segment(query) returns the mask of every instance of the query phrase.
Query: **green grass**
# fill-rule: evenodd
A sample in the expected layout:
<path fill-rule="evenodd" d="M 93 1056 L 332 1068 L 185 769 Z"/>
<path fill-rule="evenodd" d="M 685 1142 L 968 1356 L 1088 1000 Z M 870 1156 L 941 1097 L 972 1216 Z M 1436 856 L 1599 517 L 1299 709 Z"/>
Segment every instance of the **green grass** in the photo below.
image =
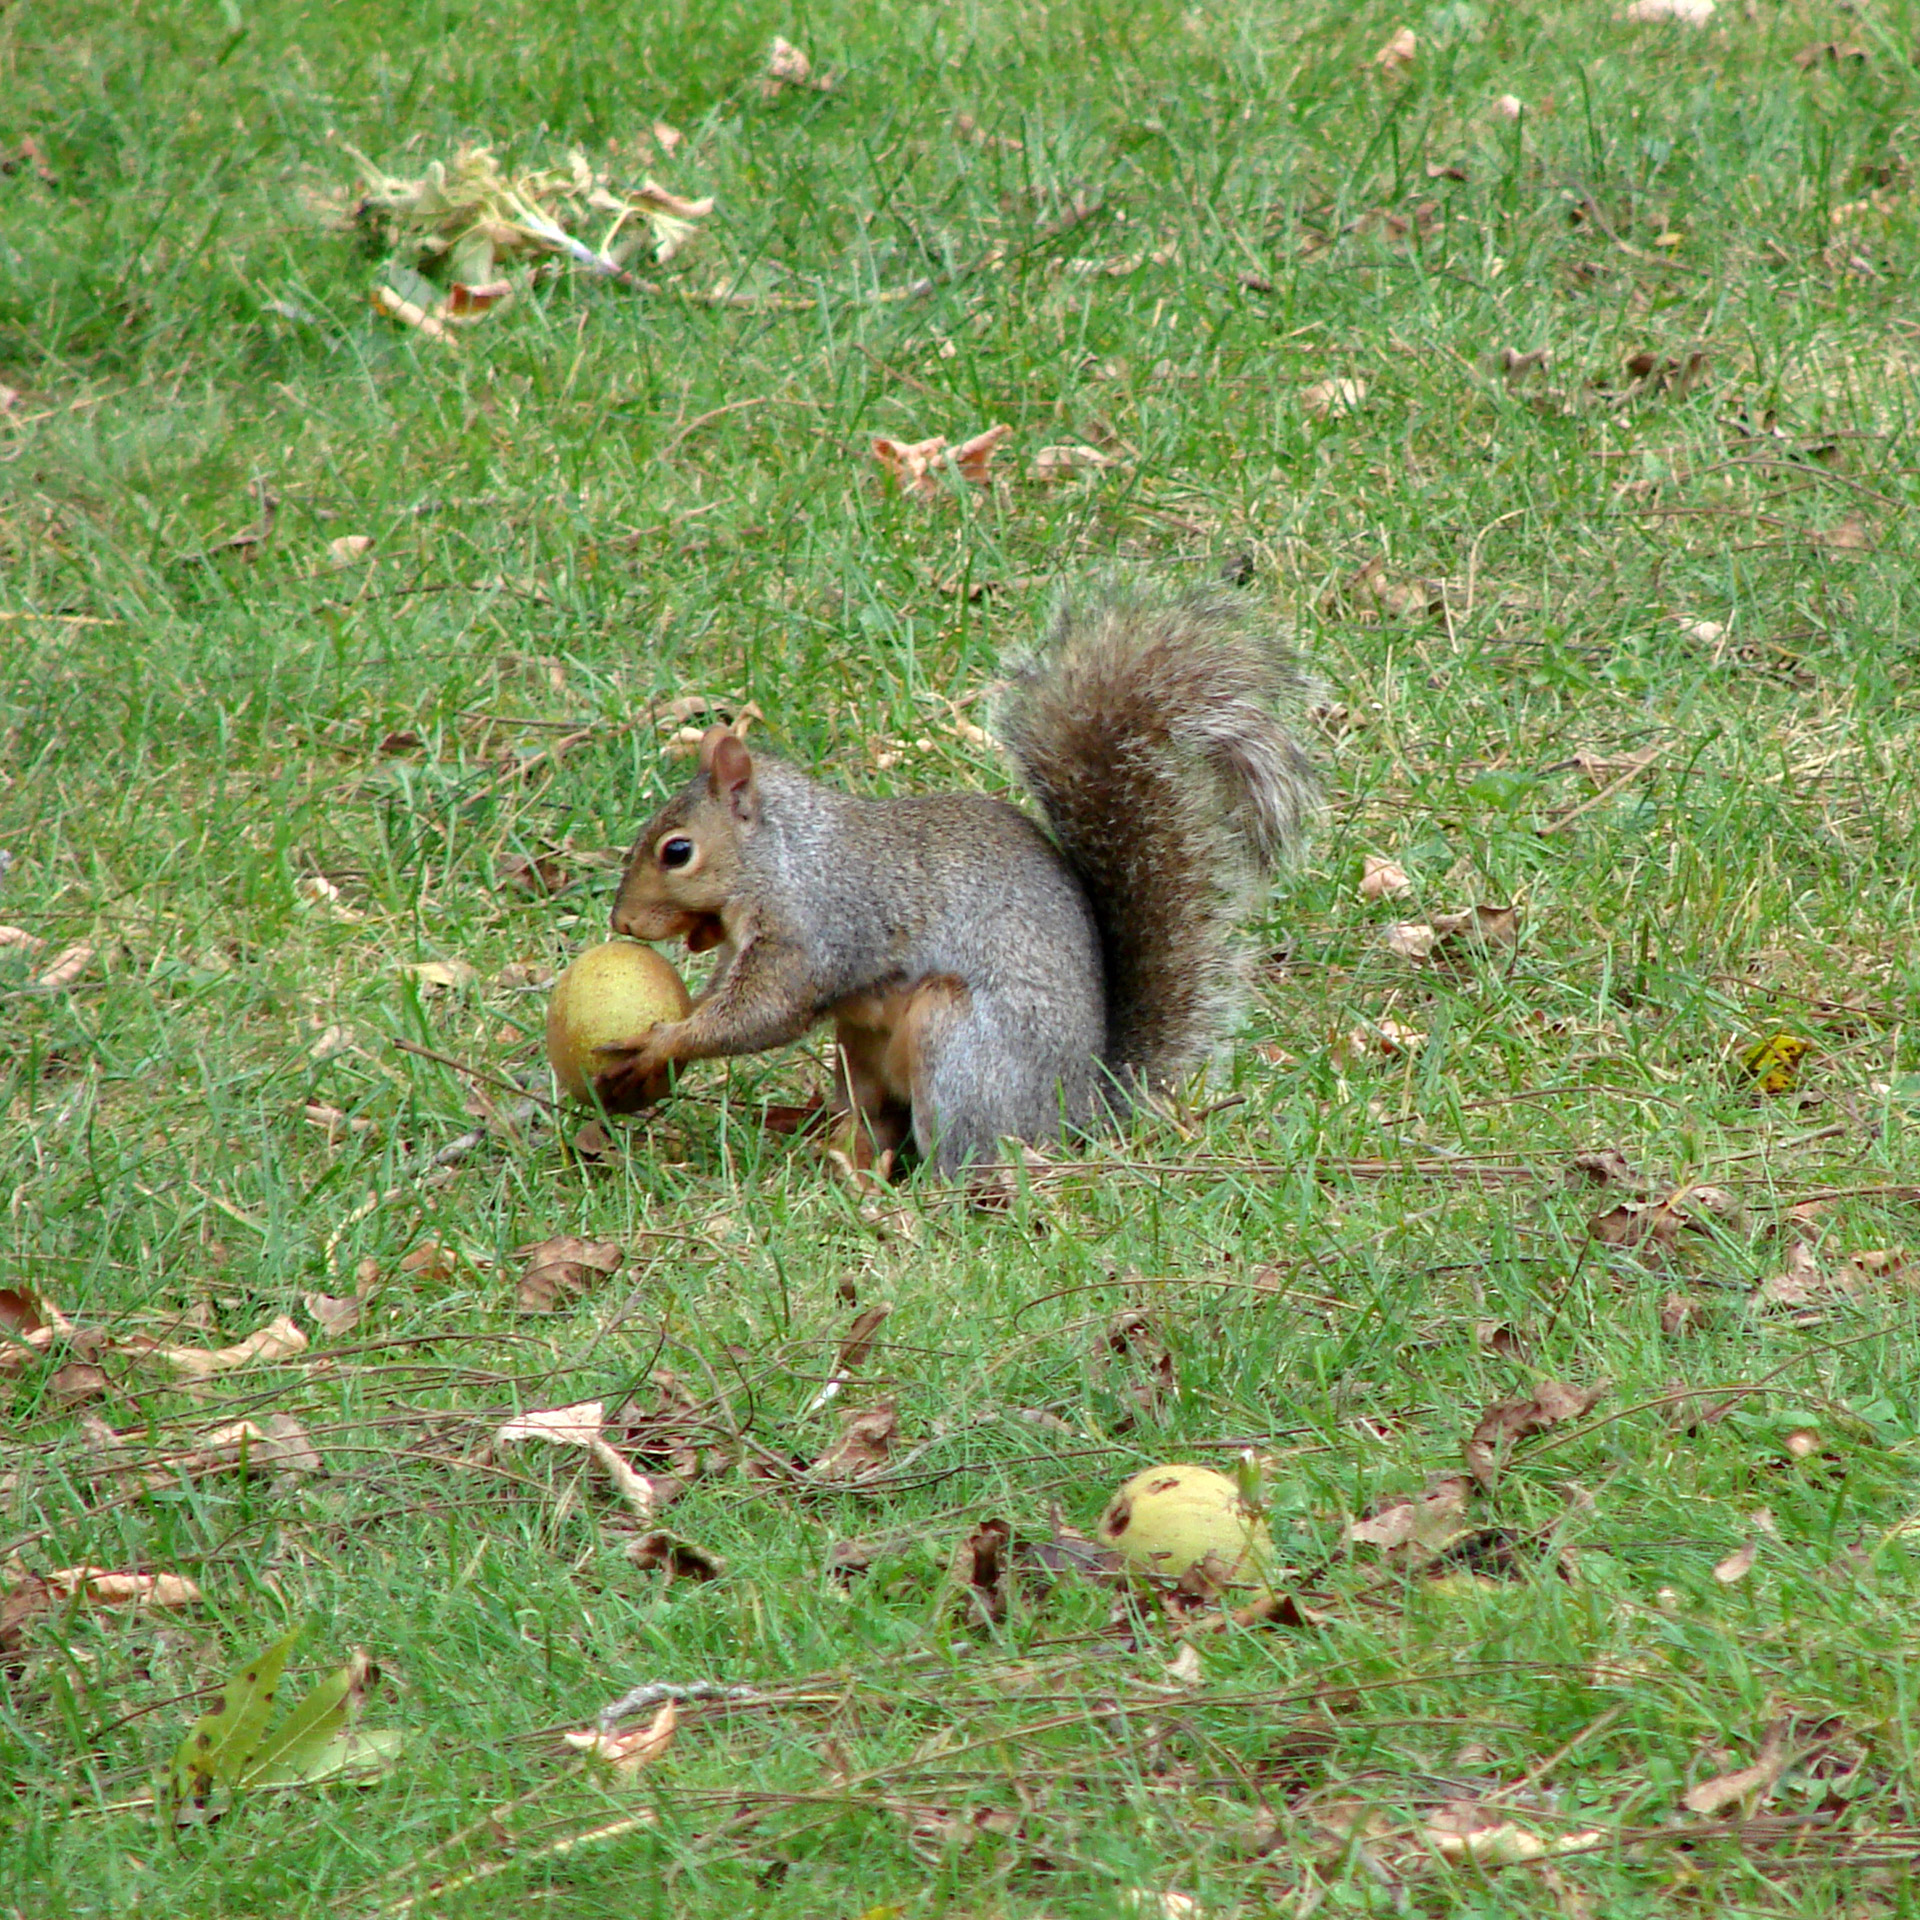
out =
<path fill-rule="evenodd" d="M 953 8 L 150 5 L 128 13 L 34 0 L 0 14 L 0 146 L 44 151 L 1 177 L 0 637 L 0 918 L 48 944 L 0 951 L 0 1275 L 112 1337 L 107 1398 L 67 1407 L 38 1360 L 13 1372 L 5 1416 L 3 1579 L 81 1565 L 184 1572 L 205 1600 L 178 1615 L 43 1614 L 6 1658 L 0 1903 L 23 1915 L 379 1914 L 451 1872 L 502 1866 L 420 1909 L 445 1914 L 1110 1915 L 1173 1891 L 1215 1914 L 1912 1914 L 1920 1339 L 1910 1287 L 1878 1280 L 1792 1310 L 1765 1302 L 1809 1197 L 1816 1261 L 1920 1243 L 1920 631 L 1915 612 L 1915 10 L 1728 4 L 1699 32 L 1579 0 L 1561 11 L 988 3 Z M 1258 1007 L 1196 1117 L 1086 1150 L 1002 1218 L 909 1185 L 890 1220 L 759 1117 L 821 1081 L 819 1050 L 705 1069 L 608 1164 L 580 1165 L 543 1129 L 418 1179 L 420 1161 L 474 1123 L 463 1078 L 398 1041 L 510 1077 L 534 1064 L 542 999 L 504 970 L 554 967 L 603 928 L 618 848 L 679 774 L 650 702 L 754 699 L 783 750 L 868 793 L 1001 781 L 953 722 L 1060 584 L 1117 561 L 1178 582 L 1233 570 L 1294 620 L 1330 687 L 1334 818 L 1310 864 L 1275 896 Z M 354 179 L 343 142 L 404 173 L 477 138 L 520 166 L 587 154 L 719 205 L 657 295 L 560 276 L 442 350 L 370 311 L 374 259 L 316 209 Z M 1265 1449 L 1275 1534 L 1318 1623 L 1205 1638 L 1198 1684 L 1169 1682 L 1173 1628 L 1107 1635 L 1110 1592 L 1064 1580 L 989 1631 L 957 1611 L 947 1560 L 978 1520 L 1086 1525 L 1140 1464 Z M 664 1520 L 728 1564 L 710 1584 L 637 1571 L 605 1487 L 520 1451 L 472 1464 L 512 1411 L 639 1394 L 661 1366 L 750 1448 L 804 1463 L 882 1392 L 900 1403 L 895 1470 L 859 1494 L 716 1468 Z M 175 1837 L 138 1804 L 214 1686 L 300 1620 L 299 1685 L 364 1646 L 384 1673 L 366 1718 L 410 1731 L 407 1762 L 382 1783 L 265 1797 Z M 1473 1516 L 1478 1560 L 1407 1570 L 1346 1539 L 1351 1520 L 1452 1470 L 1482 1409 L 1552 1378 L 1610 1388 L 1589 1419 L 1529 1439 Z M 577 1775 L 557 1733 L 648 1680 L 754 1685 L 757 1705 L 687 1707 L 671 1753 L 630 1788 Z M 158 1462 L 228 1419 L 297 1416 L 329 1471 L 130 1486 L 105 1470 L 92 1416 Z M 1662 1189 L 1706 1181 L 1741 1209 L 1665 1254 L 1598 1243 L 1574 1154 L 1618 1147 Z M 927 508 L 889 491 L 866 444 L 1012 425 L 996 491 Z M 1417 1837 L 1449 1800 L 1509 1805 L 1534 1833 L 1604 1837 L 1547 1865 L 1448 1865 Z M 622 1276 L 555 1317 L 513 1312 L 514 1247 L 566 1230 L 621 1240 Z M 134 1333 L 219 1346 L 292 1312 L 309 1352 L 184 1393 L 124 1351 Z M 1516 947 L 1414 966 L 1381 944 L 1389 922 L 1513 901 Z M 1685 1813 L 1688 1786 L 1750 1762 L 1783 1718 L 1803 1756 L 1753 1818 Z M 1783 1028 L 1815 1042 L 1796 1094 L 1758 1099 L 1730 1067 L 1740 1047 Z M 751 83 L 775 32 L 842 74 L 835 91 L 762 99 Z M 861 1378 L 809 1413 L 858 1301 L 895 1304 Z M 327 1339 L 301 1306 L 368 1264 L 380 1286 L 360 1327 Z M 1070 441 L 1119 457 L 1098 480 L 1038 485 L 1033 454 Z M 1379 555 L 1389 584 L 1444 583 L 1396 618 L 1342 585 Z M 1704 353 L 1704 378 L 1628 394 L 1631 356 Z M 1173 1382 L 1143 1396 L 1153 1356 L 1105 1342 L 1123 1310 L 1147 1313 Z M 843 1587 L 832 1543 L 883 1532 L 911 1541 Z M 1692 1432 L 1669 1403 L 1681 1387 L 1756 1389 Z M 1427 1036 L 1394 1059 L 1335 1045 L 1387 1017 Z M 98 954 L 72 991 L 36 990 L 36 968 L 77 940 Z M 253 521 L 257 481 L 280 499 L 262 554 L 209 551 Z M 1410 901 L 1361 897 L 1365 853 L 1408 868 Z M 566 891 L 530 900 L 503 863 L 557 859 Z M 425 997 L 406 966 L 464 960 L 473 984 Z M 1398 83 L 1368 64 L 1402 23 L 1420 50 Z M 566 1852 L 549 1843 L 645 1809 L 653 1823 Z M 1307 388 L 1363 382 L 1357 407 L 1315 418 Z M 670 163 L 634 145 L 656 117 L 689 136 Z M 330 1145 L 307 1101 L 371 1123 Z M 1672 1293 L 1709 1309 L 1694 1331 L 1662 1332 Z M 373 563 L 336 568 L 330 541 L 371 535 Z M 1509 384 L 1500 352 L 1551 356 Z M 1829 39 L 1864 58 L 1793 64 Z"/>

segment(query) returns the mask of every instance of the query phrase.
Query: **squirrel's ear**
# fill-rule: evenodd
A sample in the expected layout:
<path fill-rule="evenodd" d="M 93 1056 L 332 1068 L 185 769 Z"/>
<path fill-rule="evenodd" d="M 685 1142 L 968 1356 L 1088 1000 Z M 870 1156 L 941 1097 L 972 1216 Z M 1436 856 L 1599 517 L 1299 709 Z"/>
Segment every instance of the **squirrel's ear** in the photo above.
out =
<path fill-rule="evenodd" d="M 742 821 L 757 819 L 758 809 L 751 756 L 742 741 L 727 728 L 717 726 L 707 730 L 701 744 L 701 758 L 707 772 L 710 795 Z"/>

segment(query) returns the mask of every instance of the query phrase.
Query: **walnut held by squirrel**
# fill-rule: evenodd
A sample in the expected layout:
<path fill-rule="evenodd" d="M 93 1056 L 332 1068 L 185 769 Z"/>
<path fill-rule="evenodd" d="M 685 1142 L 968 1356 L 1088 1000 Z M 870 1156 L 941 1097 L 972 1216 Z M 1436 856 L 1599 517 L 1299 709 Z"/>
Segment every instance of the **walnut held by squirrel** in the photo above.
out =
<path fill-rule="evenodd" d="M 715 726 L 701 740 L 699 774 L 646 825 L 633 846 L 611 917 L 615 932 L 721 952 L 711 983 L 684 1019 L 655 1027 L 596 1085 L 612 1111 L 644 1104 L 649 1079 L 675 1063 L 773 1049 L 831 1016 L 839 1039 L 838 1108 L 851 1117 L 850 1141 L 862 1161 L 908 1146 L 946 1172 L 994 1154 L 1000 1139 L 1043 1140 L 1086 1128 L 1201 1064 L 1231 1016 L 1242 971 L 1235 925 L 1252 892 L 1301 841 L 1320 800 L 1315 770 L 1284 715 L 1302 702 L 1308 682 L 1282 639 L 1245 598 L 1221 590 L 1165 598 L 1124 592 L 1063 610 L 1038 654 L 1015 664 L 996 727 L 1045 827 L 1000 799 L 972 793 L 864 801 L 824 785 Z"/>

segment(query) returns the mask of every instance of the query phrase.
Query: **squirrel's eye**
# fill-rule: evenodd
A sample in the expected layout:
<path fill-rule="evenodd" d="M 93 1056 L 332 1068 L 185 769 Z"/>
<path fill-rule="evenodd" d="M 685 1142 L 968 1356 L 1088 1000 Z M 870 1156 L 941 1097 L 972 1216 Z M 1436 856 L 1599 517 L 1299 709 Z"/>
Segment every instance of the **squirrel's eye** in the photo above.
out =
<path fill-rule="evenodd" d="M 658 858 L 662 867 L 671 870 L 684 868 L 692 860 L 695 850 L 694 842 L 689 838 L 682 836 L 673 836 L 663 841 L 658 850 Z"/>

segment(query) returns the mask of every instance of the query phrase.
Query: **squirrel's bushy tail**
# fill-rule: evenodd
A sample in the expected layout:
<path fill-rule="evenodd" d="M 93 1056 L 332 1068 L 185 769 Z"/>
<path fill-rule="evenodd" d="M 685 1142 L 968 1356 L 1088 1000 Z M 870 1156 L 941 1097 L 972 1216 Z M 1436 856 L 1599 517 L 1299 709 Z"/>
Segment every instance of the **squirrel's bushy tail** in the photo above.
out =
<path fill-rule="evenodd" d="M 997 715 L 999 735 L 1093 903 L 1106 962 L 1108 1068 L 1124 1085 L 1162 1086 L 1203 1061 L 1234 1013 L 1244 973 L 1237 924 L 1261 880 L 1299 849 L 1321 801 L 1317 774 L 1291 723 L 1311 685 L 1275 624 L 1243 596 L 1223 589 L 1165 597 L 1118 589 L 1061 609 L 1040 652 L 1015 664 Z"/>

